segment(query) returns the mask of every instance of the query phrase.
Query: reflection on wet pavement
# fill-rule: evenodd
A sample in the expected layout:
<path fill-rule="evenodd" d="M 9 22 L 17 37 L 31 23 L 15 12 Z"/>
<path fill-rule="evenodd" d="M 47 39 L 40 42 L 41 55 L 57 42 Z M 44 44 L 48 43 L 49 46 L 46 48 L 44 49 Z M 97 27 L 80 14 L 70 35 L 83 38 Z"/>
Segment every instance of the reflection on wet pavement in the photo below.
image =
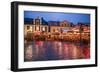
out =
<path fill-rule="evenodd" d="M 78 59 L 85 59 L 90 58 L 90 48 L 89 44 L 84 44 L 80 46 L 80 44 L 78 43 L 61 42 L 59 41 L 35 41 L 31 42 L 25 43 L 25 53 L 24 51 L 25 56 L 24 61 L 39 61 L 54 60 L 63 60 Z"/>

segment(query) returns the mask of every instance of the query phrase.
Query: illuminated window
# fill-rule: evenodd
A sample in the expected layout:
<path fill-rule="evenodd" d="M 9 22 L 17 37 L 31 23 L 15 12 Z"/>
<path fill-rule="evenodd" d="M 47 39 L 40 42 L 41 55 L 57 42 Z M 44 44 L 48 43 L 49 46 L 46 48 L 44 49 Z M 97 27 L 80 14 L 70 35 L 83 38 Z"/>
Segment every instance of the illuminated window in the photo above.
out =
<path fill-rule="evenodd" d="M 30 31 L 32 31 L 32 25 L 30 28 Z"/>
<path fill-rule="evenodd" d="M 37 25 L 36 30 L 39 31 L 39 27 Z"/>
<path fill-rule="evenodd" d="M 42 31 L 45 31 L 45 27 L 42 27 Z"/>

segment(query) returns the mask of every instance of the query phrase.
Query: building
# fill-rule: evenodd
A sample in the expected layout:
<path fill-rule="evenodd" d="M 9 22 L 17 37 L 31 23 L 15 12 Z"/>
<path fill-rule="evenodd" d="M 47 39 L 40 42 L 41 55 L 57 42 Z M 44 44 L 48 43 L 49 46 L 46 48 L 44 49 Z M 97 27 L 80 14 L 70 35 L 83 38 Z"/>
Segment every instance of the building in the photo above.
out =
<path fill-rule="evenodd" d="M 56 21 L 52 21 L 47 24 L 50 26 L 50 35 L 51 33 L 50 37 L 53 38 L 51 37 L 60 38 L 66 35 L 66 33 L 70 30 L 70 23 L 67 21 L 61 21 L 63 22 Z M 65 35 L 63 35 L 64 33 Z"/>
<path fill-rule="evenodd" d="M 37 17 L 37 18 L 33 20 L 33 33 L 34 33 L 37 32 L 35 33 L 40 32 L 48 32 L 48 23 L 42 18 Z"/>
<path fill-rule="evenodd" d="M 30 22 L 33 22 L 29 24 L 27 23 L 25 23 L 24 28 L 25 32 L 24 33 L 26 36 L 28 32 L 29 33 L 39 34 L 43 32 L 48 32 L 48 23 L 42 18 L 36 17 L 38 18 L 34 19 Z"/>
<path fill-rule="evenodd" d="M 48 21 L 48 22 L 43 19 L 45 18 L 36 17 L 38 18 L 32 19 L 27 19 L 27 22 L 24 21 L 24 34 L 26 37 L 30 37 L 30 35 L 33 39 L 34 38 L 38 36 L 37 35 L 40 35 L 38 37 L 43 39 L 43 38 L 48 39 L 65 39 L 74 38 L 75 36 L 75 38 L 80 36 L 80 31 L 81 33 L 81 35 L 87 37 L 91 36 L 90 35 L 90 24 L 72 24 L 66 20 L 62 21 Z M 36 35 L 37 36 L 34 36 L 32 35 Z"/>
<path fill-rule="evenodd" d="M 49 23 L 50 27 L 50 32 L 53 33 L 62 33 L 67 32 L 70 28 L 70 23 L 68 21 L 64 21 L 60 22 L 54 21 L 56 22 L 52 22 L 50 25 Z M 55 25 L 54 26 L 54 24 L 55 24 Z"/>

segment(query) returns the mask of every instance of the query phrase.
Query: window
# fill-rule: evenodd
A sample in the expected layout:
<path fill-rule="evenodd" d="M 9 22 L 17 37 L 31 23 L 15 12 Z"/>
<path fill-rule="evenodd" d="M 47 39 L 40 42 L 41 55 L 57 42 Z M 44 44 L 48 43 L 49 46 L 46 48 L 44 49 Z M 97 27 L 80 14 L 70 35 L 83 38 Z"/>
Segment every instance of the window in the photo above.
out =
<path fill-rule="evenodd" d="M 30 26 L 27 26 L 27 30 L 31 29 L 30 28 Z"/>
<path fill-rule="evenodd" d="M 45 31 L 47 31 L 47 27 L 45 27 Z"/>
<path fill-rule="evenodd" d="M 45 27 L 42 27 L 42 31 L 45 31 Z"/>
<path fill-rule="evenodd" d="M 53 32 L 55 32 L 55 29 L 53 29 Z"/>
<path fill-rule="evenodd" d="M 36 26 L 36 30 L 39 31 L 39 26 Z"/>
<path fill-rule="evenodd" d="M 36 25 L 39 25 L 40 24 L 40 20 L 38 19 L 36 19 L 35 22 Z"/>

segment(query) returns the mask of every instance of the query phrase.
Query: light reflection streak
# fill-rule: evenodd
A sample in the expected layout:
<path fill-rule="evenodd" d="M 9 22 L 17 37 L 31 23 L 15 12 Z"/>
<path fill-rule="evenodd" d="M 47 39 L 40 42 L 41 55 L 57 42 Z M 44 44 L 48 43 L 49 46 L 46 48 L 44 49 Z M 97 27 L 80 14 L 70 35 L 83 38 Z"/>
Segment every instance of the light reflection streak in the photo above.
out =
<path fill-rule="evenodd" d="M 53 41 L 33 41 L 32 43 L 28 43 L 27 46 L 26 48 L 25 46 L 25 61 L 31 61 L 29 60 L 33 61 L 37 61 L 52 60 L 63 60 L 66 59 L 64 60 L 77 59 L 85 59 L 90 58 L 90 48 L 88 47 L 90 47 L 88 43 L 88 45 L 84 44 L 80 46 L 79 43 L 73 43 L 67 42 Z"/>

